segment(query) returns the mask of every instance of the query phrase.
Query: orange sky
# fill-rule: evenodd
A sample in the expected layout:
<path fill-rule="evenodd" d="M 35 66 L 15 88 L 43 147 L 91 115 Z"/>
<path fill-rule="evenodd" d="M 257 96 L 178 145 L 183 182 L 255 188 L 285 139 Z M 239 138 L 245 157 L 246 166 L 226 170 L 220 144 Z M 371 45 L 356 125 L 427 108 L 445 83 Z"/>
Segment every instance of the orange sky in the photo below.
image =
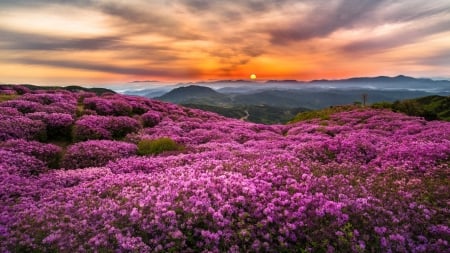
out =
<path fill-rule="evenodd" d="M 57 85 L 72 84 L 100 84 L 146 80 L 155 80 L 171 82 L 217 79 L 246 79 L 254 72 L 259 79 L 333 79 L 360 76 L 395 75 L 401 74 L 422 77 L 450 78 L 450 2 L 445 0 L 426 1 L 412 0 L 340 0 L 248 0 L 234 1 L 212 0 L 131 0 L 127 1 L 89 0 L 73 0 L 58 4 L 48 0 L 1 0 L 0 8 L 0 83 L 27 83 Z"/>

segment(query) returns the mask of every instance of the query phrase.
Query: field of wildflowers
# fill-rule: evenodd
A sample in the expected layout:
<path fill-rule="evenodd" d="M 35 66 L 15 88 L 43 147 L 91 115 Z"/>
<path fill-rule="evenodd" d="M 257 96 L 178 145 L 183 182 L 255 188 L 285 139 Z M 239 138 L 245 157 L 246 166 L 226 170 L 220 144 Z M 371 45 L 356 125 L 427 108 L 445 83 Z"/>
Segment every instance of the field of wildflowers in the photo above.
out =
<path fill-rule="evenodd" d="M 144 98 L 111 94 L 100 96 L 85 92 L 73 93 L 65 91 L 31 91 L 19 86 L 0 91 L 11 99 L 0 103 L 0 252 L 450 252 L 450 170 L 450 123 L 411 117 L 389 111 L 362 108 L 333 114 L 321 119 L 310 119 L 287 125 L 261 125 L 226 118 L 215 114 Z M 144 140 L 155 140 L 168 137 L 183 149 L 151 155 L 139 155 L 137 144 Z"/>

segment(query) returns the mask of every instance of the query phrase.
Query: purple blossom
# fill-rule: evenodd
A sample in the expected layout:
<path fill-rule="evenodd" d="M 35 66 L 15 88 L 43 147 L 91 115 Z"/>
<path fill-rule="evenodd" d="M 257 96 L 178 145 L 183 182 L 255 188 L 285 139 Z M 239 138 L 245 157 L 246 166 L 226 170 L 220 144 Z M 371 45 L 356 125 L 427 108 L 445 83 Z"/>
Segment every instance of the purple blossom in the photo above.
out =
<path fill-rule="evenodd" d="M 87 167 L 96 167 L 106 165 L 109 161 L 113 161 L 117 159 L 131 156 L 136 154 L 137 150 L 136 145 L 124 142 L 114 141 L 100 140 L 98 141 L 92 141 L 80 142 L 73 145 L 68 148 L 63 158 L 62 163 L 62 167 L 66 169 L 82 168 Z"/>
<path fill-rule="evenodd" d="M 76 121 L 75 125 L 74 136 L 76 140 L 103 139 L 121 138 L 130 133 L 135 132 L 141 127 L 138 121 L 130 117 L 124 116 L 120 116 L 116 117 L 112 116 L 108 116 L 86 115 Z"/>
<path fill-rule="evenodd" d="M 57 167 L 58 165 L 62 150 L 61 148 L 55 145 L 51 144 L 45 144 L 40 142 L 34 141 L 27 141 L 23 139 L 17 139 L 15 140 L 9 140 L 3 143 L 0 143 L 0 149 L 10 151 L 16 153 L 22 153 L 27 155 L 32 156 L 40 160 L 50 167 Z"/>
<path fill-rule="evenodd" d="M 6 116 L 0 115 L 0 141 L 3 141 L 11 139 L 20 139 L 20 138 L 28 140 L 46 140 L 46 126 L 42 121 L 38 120 L 33 120 L 26 117 L 20 116 Z"/>

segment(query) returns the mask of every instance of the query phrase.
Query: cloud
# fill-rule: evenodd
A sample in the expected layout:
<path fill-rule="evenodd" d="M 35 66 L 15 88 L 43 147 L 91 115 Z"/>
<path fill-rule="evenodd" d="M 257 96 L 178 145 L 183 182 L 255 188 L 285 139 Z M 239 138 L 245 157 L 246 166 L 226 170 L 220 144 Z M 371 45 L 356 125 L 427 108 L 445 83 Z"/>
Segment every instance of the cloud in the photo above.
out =
<path fill-rule="evenodd" d="M 11 62 L 23 64 L 38 65 L 65 68 L 77 69 L 93 71 L 97 71 L 109 73 L 118 74 L 140 76 L 163 76 L 184 77 L 195 76 L 199 74 L 198 72 L 192 69 L 176 68 L 170 68 L 142 67 L 118 66 L 106 64 L 72 60 L 62 60 L 42 59 L 38 59 L 26 57 L 27 58 L 13 58 L 7 59 Z"/>
<path fill-rule="evenodd" d="M 396 47 L 405 45 L 419 41 L 427 36 L 437 34 L 442 32 L 446 32 L 450 26 L 450 20 L 444 20 L 439 22 L 426 25 L 422 25 L 420 28 L 415 25 L 411 25 L 406 27 L 400 31 L 394 33 L 390 33 L 385 35 L 359 40 L 351 42 L 340 48 L 341 51 L 348 54 L 366 54 L 389 49 Z"/>
<path fill-rule="evenodd" d="M 309 8 L 305 12 L 298 15 L 291 20 L 281 24 L 275 24 L 275 26 L 266 30 L 272 35 L 271 43 L 278 44 L 286 44 L 293 41 L 303 41 L 319 37 L 326 37 L 341 29 L 348 29 L 374 27 L 385 24 L 404 22 L 420 22 L 420 19 L 442 14 L 447 15 L 450 11 L 450 3 L 443 1 L 433 1 L 429 3 L 414 0 L 406 1 L 381 0 L 377 1 L 367 0 L 338 0 L 332 1 L 320 0 L 308 3 Z"/>
<path fill-rule="evenodd" d="M 127 38 L 119 36 L 107 36 L 87 38 L 70 38 L 53 36 L 27 33 L 16 32 L 3 29 L 0 29 L 0 34 L 2 34 L 2 43 L 0 43 L 0 50 L 15 50 L 27 52 L 39 51 L 56 52 L 60 51 L 60 57 L 63 58 L 71 52 L 88 51 L 102 52 L 107 50 L 119 53 L 122 59 L 137 59 L 147 57 L 149 62 L 156 63 L 168 63 L 182 58 L 182 56 L 175 51 L 170 46 L 148 44 L 144 45 L 139 45 L 127 43 Z"/>
<path fill-rule="evenodd" d="M 351 27 L 355 26 L 358 21 L 371 15 L 384 1 L 360 0 L 349 0 L 347 1 L 319 1 L 311 2 L 309 10 L 297 16 L 294 20 L 268 29 L 268 31 L 272 37 L 272 42 L 276 44 L 285 44 L 292 41 L 301 41 L 313 38 L 326 36 L 339 29 Z"/>
<path fill-rule="evenodd" d="M 49 50 L 53 51 L 66 50 L 101 50 L 113 48 L 121 48 L 121 37 L 116 36 L 112 36 L 92 38 L 66 38 L 37 34 L 16 32 L 3 29 L 0 29 L 0 33 L 2 34 L 2 44 L 0 44 L 0 48 L 12 50 Z"/>
<path fill-rule="evenodd" d="M 440 50 L 439 52 L 429 55 L 430 56 L 421 57 L 413 59 L 413 61 L 415 61 L 419 64 L 425 65 L 428 66 L 441 66 L 450 67 L 450 49 L 445 49 L 447 50 Z"/>

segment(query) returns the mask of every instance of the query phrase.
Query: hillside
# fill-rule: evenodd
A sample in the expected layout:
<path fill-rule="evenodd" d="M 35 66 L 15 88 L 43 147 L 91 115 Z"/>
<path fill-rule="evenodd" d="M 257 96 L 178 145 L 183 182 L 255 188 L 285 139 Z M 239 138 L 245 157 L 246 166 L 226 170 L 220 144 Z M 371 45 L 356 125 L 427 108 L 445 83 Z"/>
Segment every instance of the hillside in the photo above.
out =
<path fill-rule="evenodd" d="M 321 109 L 338 105 L 352 104 L 355 102 L 361 102 L 362 98 L 362 94 L 367 94 L 369 103 L 373 103 L 383 101 L 388 101 L 392 102 L 396 100 L 400 100 L 425 96 L 430 94 L 423 91 L 414 91 L 392 90 L 388 91 L 384 90 L 348 89 L 322 89 L 318 90 L 314 89 L 305 90 L 267 90 L 252 94 L 235 95 L 234 102 L 238 104 L 263 104 L 275 107 L 302 107 L 312 109 Z"/>
<path fill-rule="evenodd" d="M 435 96 L 429 96 L 413 99 L 397 101 L 390 103 L 388 102 L 376 103 L 371 107 L 378 108 L 388 108 L 394 110 L 392 111 L 401 112 L 411 116 L 416 116 L 423 117 L 428 120 L 441 120 L 450 121 L 450 96 Z"/>
<path fill-rule="evenodd" d="M 286 123 L 290 120 L 296 115 L 300 112 L 309 111 L 308 109 L 302 108 L 286 108 L 274 107 L 263 105 L 239 105 L 217 106 L 208 105 L 200 104 L 181 104 L 184 106 L 191 108 L 200 109 L 206 111 L 214 112 L 226 117 L 231 118 L 240 119 L 244 119 L 251 122 L 258 123 L 267 124 Z"/>
<path fill-rule="evenodd" d="M 444 252 L 448 250 L 449 208 L 450 122 L 428 121 L 387 110 L 368 108 L 346 108 L 322 118 L 313 118 L 286 125 L 263 125 L 228 118 L 212 113 L 147 98 L 107 93 L 100 96 L 90 92 L 46 91 L 16 87 L 21 93 L 0 87 L 0 93 L 5 99 L 0 105 L 0 252 L 313 252 Z"/>
<path fill-rule="evenodd" d="M 231 99 L 226 95 L 217 92 L 212 89 L 207 87 L 194 85 L 189 86 L 176 88 L 167 93 L 162 96 L 155 98 L 162 101 L 166 101 L 174 103 L 185 104 L 191 103 L 195 104 L 218 105 L 223 104 L 227 104 L 231 102 Z"/>

